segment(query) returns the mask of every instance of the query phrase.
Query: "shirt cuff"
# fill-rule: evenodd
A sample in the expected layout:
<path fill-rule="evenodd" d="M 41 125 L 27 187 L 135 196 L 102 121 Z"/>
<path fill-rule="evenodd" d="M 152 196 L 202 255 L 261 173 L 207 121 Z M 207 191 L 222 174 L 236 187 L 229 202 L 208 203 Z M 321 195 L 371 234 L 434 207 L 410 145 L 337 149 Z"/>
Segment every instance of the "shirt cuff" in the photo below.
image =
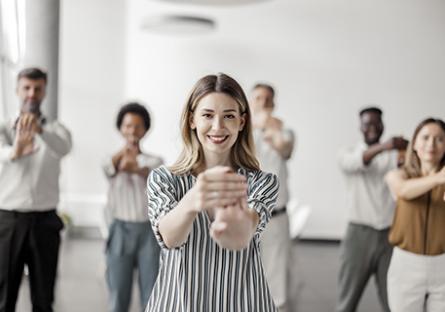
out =
<path fill-rule="evenodd" d="M 103 168 L 106 175 L 110 177 L 111 177 L 117 174 L 116 168 L 115 168 L 111 158 L 104 163 Z"/>

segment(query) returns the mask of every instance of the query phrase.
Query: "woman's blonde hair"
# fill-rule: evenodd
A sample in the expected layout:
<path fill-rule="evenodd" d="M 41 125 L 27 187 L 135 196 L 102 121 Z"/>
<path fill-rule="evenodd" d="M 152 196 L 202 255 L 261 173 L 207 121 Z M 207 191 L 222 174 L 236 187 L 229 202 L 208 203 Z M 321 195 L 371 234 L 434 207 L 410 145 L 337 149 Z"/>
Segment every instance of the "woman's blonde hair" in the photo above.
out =
<path fill-rule="evenodd" d="M 251 122 L 251 116 L 246 96 L 240 85 L 232 78 L 222 73 L 215 75 L 208 75 L 202 78 L 196 83 L 191 92 L 186 103 L 181 116 L 180 126 L 183 142 L 183 149 L 179 157 L 173 165 L 169 168 L 173 173 L 178 175 L 190 173 L 196 173 L 205 166 L 202 146 L 199 141 L 195 130 L 191 129 L 190 125 L 190 121 L 195 110 L 200 100 L 205 96 L 214 92 L 223 93 L 234 99 L 239 105 L 240 114 L 245 116 L 245 125 L 239 133 L 234 146 L 232 146 L 230 155 L 232 164 L 237 167 L 241 167 L 254 170 L 259 170 L 259 163 L 255 155 Z"/>
<path fill-rule="evenodd" d="M 427 118 L 420 123 L 416 128 L 413 135 L 412 139 L 409 144 L 407 150 L 405 158 L 405 162 L 403 168 L 409 178 L 413 178 L 422 176 L 420 160 L 414 148 L 415 143 L 417 139 L 419 133 L 423 127 L 429 124 L 437 124 L 443 131 L 445 134 L 445 123 L 440 119 L 431 118 Z M 439 165 L 439 169 L 445 165 L 445 153 L 441 160 Z"/>

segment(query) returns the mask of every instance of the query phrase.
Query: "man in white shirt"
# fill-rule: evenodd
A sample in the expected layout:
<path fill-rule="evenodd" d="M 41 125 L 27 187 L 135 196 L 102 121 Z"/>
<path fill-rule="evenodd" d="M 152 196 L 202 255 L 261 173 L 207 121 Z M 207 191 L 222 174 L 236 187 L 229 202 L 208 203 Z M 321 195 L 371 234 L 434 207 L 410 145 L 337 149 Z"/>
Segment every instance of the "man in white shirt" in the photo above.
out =
<path fill-rule="evenodd" d="M 291 242 L 289 232 L 289 221 L 286 209 L 286 204 L 289 199 L 289 194 L 287 182 L 288 173 L 286 161 L 291 157 L 294 146 L 294 135 L 292 130 L 285 128 L 282 121 L 272 115 L 275 106 L 274 99 L 275 91 L 269 84 L 256 84 L 253 89 L 250 104 L 256 152 L 262 170 L 277 175 L 280 184 L 277 205 L 267 226 L 261 237 L 261 253 L 263 265 L 271 294 L 280 312 L 290 311 L 288 294 Z"/>
<path fill-rule="evenodd" d="M 347 231 L 341 247 L 338 300 L 337 300 L 336 312 L 351 312 L 356 310 L 362 294 L 370 277 L 374 275 L 379 296 L 383 310 L 389 312 L 386 287 L 387 272 L 392 252 L 392 248 L 388 241 L 388 230 L 392 223 L 395 205 L 384 179 L 385 174 L 398 166 L 399 151 L 405 149 L 408 142 L 401 137 L 393 137 L 381 144 L 380 141 L 384 128 L 381 109 L 374 107 L 368 107 L 360 111 L 360 123 L 364 141 L 357 144 L 354 148 L 342 150 L 339 156 L 339 164 L 346 179 L 348 190 L 347 204 L 350 216 Z"/>
<path fill-rule="evenodd" d="M 0 311 L 5 312 L 15 311 L 15 306 L 25 263 L 28 266 L 31 296 L 33 311 L 53 311 L 52 307 L 60 241 L 59 231 L 63 228 L 63 223 L 56 213 L 56 209 L 59 199 L 59 185 L 60 161 L 71 149 L 71 137 L 69 131 L 57 121 L 47 121 L 41 112 L 40 107 L 45 95 L 47 80 L 47 74 L 38 68 L 26 68 L 19 72 L 16 93 L 20 101 L 20 114 L 17 118 L 0 124 L 0 287 Z"/>

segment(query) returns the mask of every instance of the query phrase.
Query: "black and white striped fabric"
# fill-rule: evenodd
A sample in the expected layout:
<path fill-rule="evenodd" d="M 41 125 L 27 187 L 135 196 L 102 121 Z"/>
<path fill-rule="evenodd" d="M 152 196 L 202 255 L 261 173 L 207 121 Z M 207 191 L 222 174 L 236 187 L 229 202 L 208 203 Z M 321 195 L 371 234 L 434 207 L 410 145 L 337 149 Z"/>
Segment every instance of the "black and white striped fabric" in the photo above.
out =
<path fill-rule="evenodd" d="M 149 216 L 155 235 L 162 249 L 159 275 L 145 312 L 277 312 L 269 291 L 262 267 L 259 249 L 260 235 L 270 218 L 270 214 L 275 205 L 278 192 L 278 181 L 275 175 L 258 171 L 249 171 L 241 168 L 238 173 L 246 176 L 248 185 L 248 205 L 259 213 L 260 220 L 255 234 L 247 249 L 239 251 L 233 251 L 222 248 L 212 240 L 209 234 L 209 227 L 211 223 L 206 212 L 199 213 L 194 222 L 192 230 L 186 242 L 178 248 L 168 249 L 163 241 L 158 229 L 159 220 L 167 213 L 174 208 L 189 189 L 194 185 L 196 178 L 191 175 L 175 176 L 166 167 L 162 166 L 151 173 L 148 179 Z"/>

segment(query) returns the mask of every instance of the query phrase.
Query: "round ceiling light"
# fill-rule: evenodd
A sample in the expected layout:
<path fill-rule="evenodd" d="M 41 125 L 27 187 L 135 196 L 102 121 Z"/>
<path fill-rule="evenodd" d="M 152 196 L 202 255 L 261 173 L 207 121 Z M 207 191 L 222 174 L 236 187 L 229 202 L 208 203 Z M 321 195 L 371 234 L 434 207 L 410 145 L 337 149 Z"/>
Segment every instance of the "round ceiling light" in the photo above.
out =
<path fill-rule="evenodd" d="M 214 20 L 207 18 L 194 16 L 182 15 L 164 15 L 160 16 L 150 16 L 144 19 L 142 23 L 141 28 L 146 31 L 163 34 L 175 34 L 173 35 L 182 34 L 202 34 L 212 32 L 216 28 L 216 24 Z"/>

